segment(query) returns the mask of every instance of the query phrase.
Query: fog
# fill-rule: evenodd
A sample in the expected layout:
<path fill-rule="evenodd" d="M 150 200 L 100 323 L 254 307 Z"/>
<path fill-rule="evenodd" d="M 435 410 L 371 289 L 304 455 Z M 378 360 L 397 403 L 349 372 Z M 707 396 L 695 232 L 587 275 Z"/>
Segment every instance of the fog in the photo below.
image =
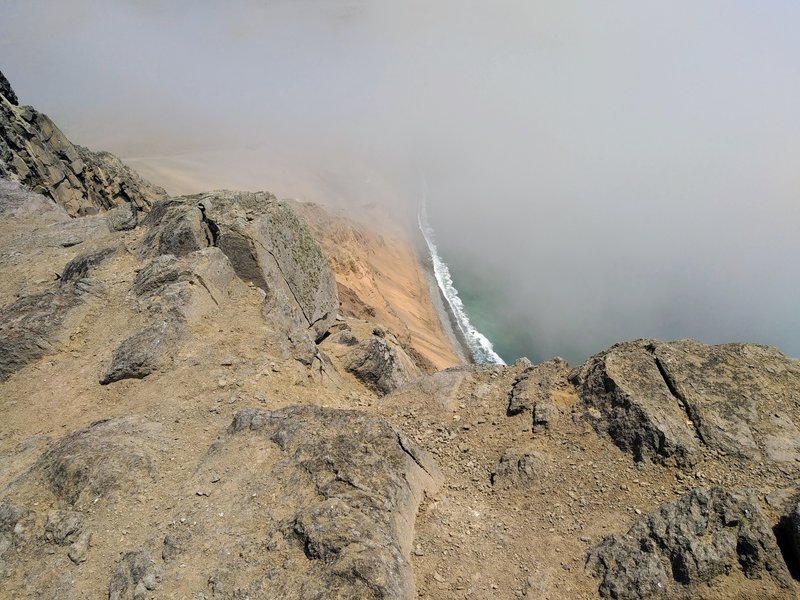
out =
<path fill-rule="evenodd" d="M 800 3 L 786 1 L 600 2 L 341 1 L 203 2 L 0 2 L 0 65 L 22 100 L 49 114 L 75 142 L 113 151 L 174 194 L 223 187 L 270 190 L 281 195 L 355 207 L 367 202 L 384 202 L 402 218 L 414 212 L 425 179 L 430 219 L 474 322 L 493 340 L 506 361 L 524 354 L 537 361 L 559 354 L 574 363 L 618 341 L 640 337 L 693 338 L 708 342 L 751 341 L 776 345 L 792 356 L 800 356 L 800 59 Z"/>

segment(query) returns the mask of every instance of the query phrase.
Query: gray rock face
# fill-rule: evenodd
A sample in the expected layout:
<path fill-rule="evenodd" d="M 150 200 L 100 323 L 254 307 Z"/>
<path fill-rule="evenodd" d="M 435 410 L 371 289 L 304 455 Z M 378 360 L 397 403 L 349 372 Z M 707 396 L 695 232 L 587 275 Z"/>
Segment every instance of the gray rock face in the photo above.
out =
<path fill-rule="evenodd" d="M 609 435 L 622 449 L 632 452 L 637 459 L 645 458 L 686 467 L 693 465 L 703 450 L 708 449 L 746 459 L 765 459 L 790 469 L 796 469 L 796 459 L 800 458 L 800 433 L 790 411 L 800 403 L 800 361 L 789 359 L 776 349 L 750 344 L 730 344 L 710 346 L 693 341 L 663 342 L 642 340 L 617 345 L 591 358 L 570 376 L 597 429 Z"/>
<path fill-rule="evenodd" d="M 337 286 L 332 271 L 318 244 L 303 221 L 286 202 L 278 201 L 274 196 L 264 193 L 218 192 L 201 198 L 204 213 L 217 230 L 217 244 L 229 258 L 239 276 L 263 289 L 269 296 L 279 289 L 296 305 L 302 325 L 309 330 L 314 340 L 319 341 L 335 321 L 339 305 Z"/>
<path fill-rule="evenodd" d="M 276 411 L 248 410 L 237 413 L 226 435 L 216 444 L 198 473 L 198 482 L 208 481 L 210 473 L 217 472 L 230 460 L 246 455 L 259 467 L 233 470 L 215 487 L 216 507 L 227 538 L 236 541 L 236 551 L 220 555 L 208 580 L 213 593 L 221 597 L 253 597 L 297 600 L 361 598 L 410 599 L 416 598 L 409 559 L 416 511 L 425 490 L 433 491 L 441 478 L 431 458 L 387 422 L 358 411 L 325 409 L 311 406 L 298 406 Z M 207 551 L 200 542 L 185 545 L 180 561 L 191 565 Z M 201 540 L 208 532 L 195 529 L 194 540 Z"/>
<path fill-rule="evenodd" d="M 177 320 L 167 319 L 151 324 L 123 341 L 113 353 L 111 363 L 105 375 L 101 378 L 100 383 L 105 385 L 128 378 L 140 379 L 170 364 L 177 343 L 183 332 L 181 324 Z"/>
<path fill-rule="evenodd" d="M 556 358 L 544 363 L 526 368 L 515 383 L 510 394 L 507 414 L 514 415 L 530 411 L 532 420 L 532 430 L 536 433 L 541 433 L 550 429 L 558 419 L 559 413 L 557 396 L 570 388 L 568 380 L 569 372 L 568 364 L 562 358 Z"/>
<path fill-rule="evenodd" d="M 322 339 L 335 321 L 339 304 L 334 276 L 319 246 L 304 223 L 287 204 L 264 192 L 255 193 L 222 191 L 167 200 L 156 204 L 142 223 L 150 228 L 140 248 L 141 253 L 148 256 L 171 254 L 179 257 L 210 246 L 216 246 L 227 256 L 236 274 L 242 279 L 262 289 L 266 294 L 264 313 L 267 318 L 276 321 L 276 328 L 284 337 L 293 339 L 292 345 L 300 356 L 307 357 L 309 345 L 303 338 L 310 336 L 311 344 Z"/>
<path fill-rule="evenodd" d="M 155 201 L 166 196 L 164 190 L 147 182 L 111 154 L 104 152 L 93 152 L 85 148 L 73 145 L 47 116 L 29 107 L 16 105 L 16 97 L 9 98 L 6 93 L 14 94 L 3 77 L 0 87 L 5 90 L 0 98 L 0 161 L 4 163 L 7 171 L 33 191 L 49 196 L 72 216 L 85 215 L 127 203 L 146 209 Z"/>
<path fill-rule="evenodd" d="M 171 198 L 156 204 L 147 216 L 143 220 L 143 225 L 151 228 L 141 243 L 141 254 L 151 257 L 166 254 L 181 256 L 213 245 L 213 235 L 207 223 L 201 210 L 190 202 L 175 198 Z"/>
<path fill-rule="evenodd" d="M 692 490 L 676 501 L 665 504 L 658 510 L 635 523 L 627 533 L 611 535 L 589 551 L 587 567 L 602 579 L 599 589 L 601 596 L 623 600 L 632 599 L 670 597 L 689 597 L 694 587 L 737 569 L 749 578 L 770 577 L 778 587 L 787 588 L 793 584 L 772 532 L 765 521 L 755 497 L 748 492 L 733 494 L 718 488 L 706 489 L 699 488 Z"/>
<path fill-rule="evenodd" d="M 413 379 L 420 377 L 422 373 L 416 365 L 407 355 L 401 346 L 392 335 L 385 336 L 373 335 L 372 338 L 354 347 L 352 358 L 346 366 L 347 370 L 352 373 L 360 380 L 380 394 L 388 394 Z"/>
<path fill-rule="evenodd" d="M 132 292 L 137 299 L 141 310 L 170 319 L 176 319 L 180 321 L 193 321 L 210 312 L 227 300 L 229 287 L 236 277 L 228 260 L 218 248 L 210 247 L 187 255 L 179 259 L 170 254 L 159 256 L 149 263 L 137 273 L 132 285 Z"/>

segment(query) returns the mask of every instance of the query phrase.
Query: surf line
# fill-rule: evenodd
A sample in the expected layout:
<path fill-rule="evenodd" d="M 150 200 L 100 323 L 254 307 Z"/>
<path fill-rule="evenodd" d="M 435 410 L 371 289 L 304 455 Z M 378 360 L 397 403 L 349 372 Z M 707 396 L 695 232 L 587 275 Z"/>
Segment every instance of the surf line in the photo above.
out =
<path fill-rule="evenodd" d="M 435 234 L 428 220 L 427 211 L 427 183 L 424 182 L 422 195 L 418 207 L 418 225 L 427 246 L 432 264 L 436 281 L 448 305 L 455 322 L 475 363 L 482 364 L 493 364 L 506 365 L 504 361 L 494 350 L 491 341 L 471 324 L 462 301 L 454 284 L 448 266 L 440 256 L 435 241 Z"/>

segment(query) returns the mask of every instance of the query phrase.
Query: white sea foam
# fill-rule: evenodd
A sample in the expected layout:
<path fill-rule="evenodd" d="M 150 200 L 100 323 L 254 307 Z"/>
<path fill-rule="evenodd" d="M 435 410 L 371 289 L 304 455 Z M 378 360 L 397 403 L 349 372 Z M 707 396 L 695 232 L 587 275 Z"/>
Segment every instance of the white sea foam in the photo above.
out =
<path fill-rule="evenodd" d="M 462 301 L 454 284 L 448 266 L 440 256 L 435 241 L 435 235 L 427 217 L 427 190 L 425 185 L 418 208 L 418 225 L 427 245 L 432 263 L 435 277 L 438 285 L 449 306 L 450 310 L 475 362 L 482 364 L 506 364 L 503 360 L 494 350 L 491 341 L 471 324 Z"/>

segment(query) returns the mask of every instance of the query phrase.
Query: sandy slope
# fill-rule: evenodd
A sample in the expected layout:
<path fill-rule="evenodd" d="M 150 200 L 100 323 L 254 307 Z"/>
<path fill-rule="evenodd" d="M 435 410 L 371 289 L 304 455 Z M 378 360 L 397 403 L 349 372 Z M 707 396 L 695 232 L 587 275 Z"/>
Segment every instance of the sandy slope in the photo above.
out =
<path fill-rule="evenodd" d="M 367 210 L 371 228 L 345 217 L 340 213 L 333 215 L 313 203 L 298 204 L 315 233 L 329 259 L 339 285 L 343 314 L 384 324 L 397 333 L 403 343 L 418 353 L 438 371 L 465 362 L 461 351 L 449 337 L 443 328 L 440 318 L 431 300 L 431 287 L 409 234 L 396 224 L 378 206 Z"/>

